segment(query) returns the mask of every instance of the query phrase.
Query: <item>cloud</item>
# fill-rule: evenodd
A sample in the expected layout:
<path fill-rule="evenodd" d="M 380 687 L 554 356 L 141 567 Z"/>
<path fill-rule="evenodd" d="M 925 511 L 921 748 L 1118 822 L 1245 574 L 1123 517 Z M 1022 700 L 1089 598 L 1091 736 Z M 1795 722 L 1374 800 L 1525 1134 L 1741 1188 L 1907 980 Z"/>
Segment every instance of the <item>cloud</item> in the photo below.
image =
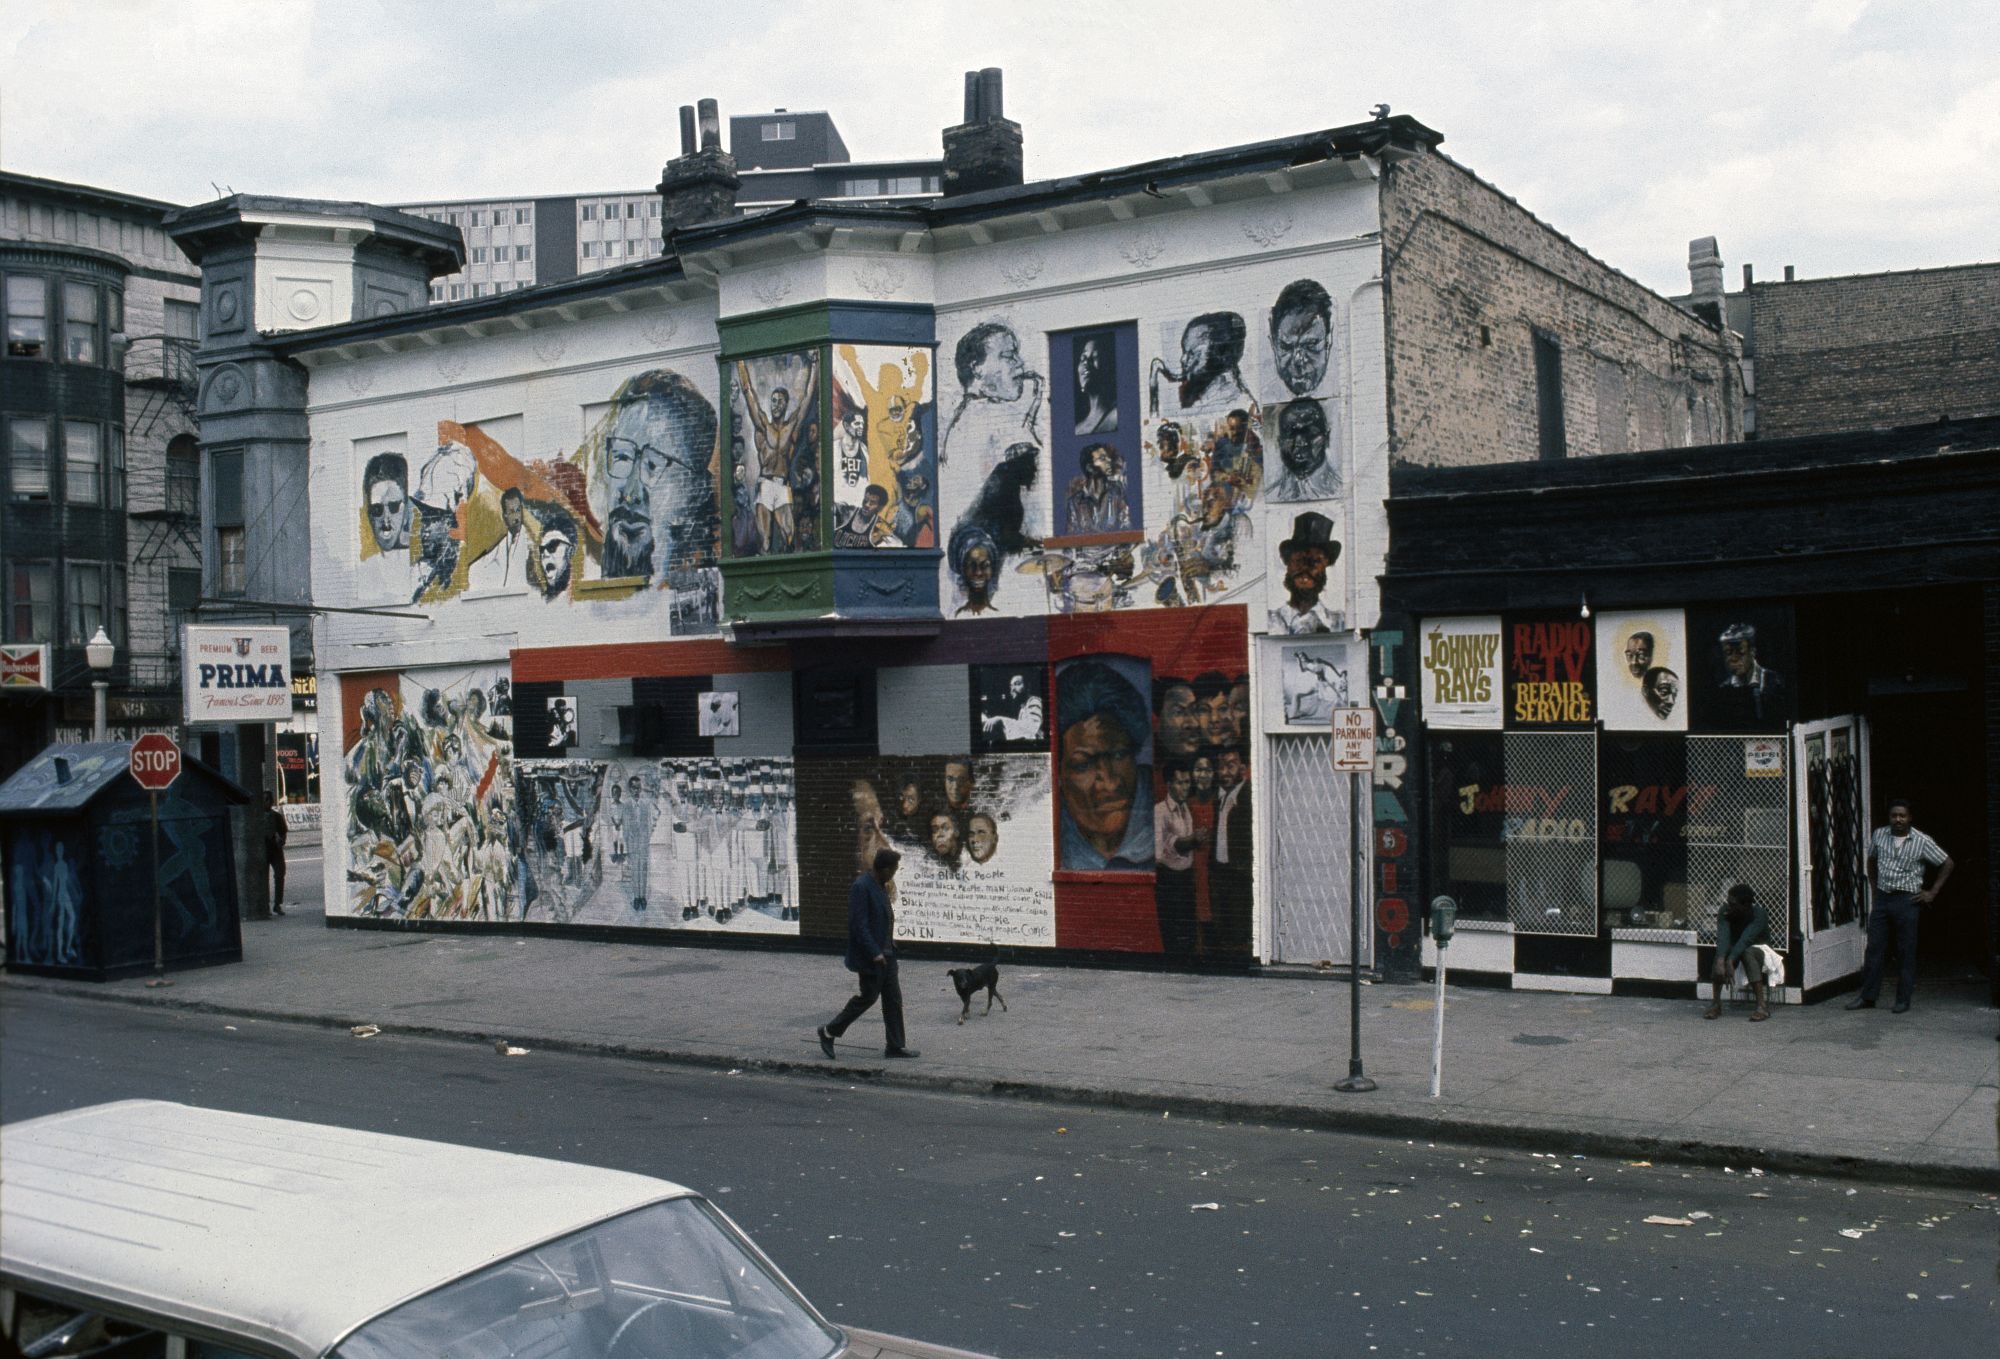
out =
<path fill-rule="evenodd" d="M 650 186 L 677 148 L 675 106 L 715 96 L 726 115 L 782 107 L 830 110 L 857 156 L 937 155 L 941 127 L 959 120 L 963 71 L 994 64 L 1007 70 L 1007 114 L 1024 124 L 1030 175 L 1075 173 L 1359 121 L 1381 101 L 1444 132 L 1447 151 L 1602 258 L 1665 292 L 1685 289 L 1685 241 L 1715 233 L 1729 259 L 1798 264 L 1807 275 L 1968 261 L 1992 255 L 1991 222 L 2000 219 L 2000 90 L 1988 66 L 2000 43 L 2000 8 L 1885 0 L 1724 1 L 1695 7 L 1579 0 L 1510 5 L 1424 0 L 1402 4 L 1155 1 L 1143 7 L 1028 0 L 978 9 L 877 0 L 733 0 L 732 4 L 519 0 L 476 6 L 432 0 L 12 0 L 0 13 L 8 79 L 0 85 L 0 159 L 8 168 L 184 202 L 209 197 L 211 181 L 240 190 L 389 202 Z"/>

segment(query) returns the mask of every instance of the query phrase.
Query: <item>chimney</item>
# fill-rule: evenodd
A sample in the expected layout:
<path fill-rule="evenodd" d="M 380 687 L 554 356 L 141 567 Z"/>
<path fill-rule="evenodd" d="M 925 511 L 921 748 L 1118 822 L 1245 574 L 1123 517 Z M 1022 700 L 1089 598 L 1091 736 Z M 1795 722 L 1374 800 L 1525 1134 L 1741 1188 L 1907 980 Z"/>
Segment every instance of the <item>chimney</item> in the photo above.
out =
<path fill-rule="evenodd" d="M 662 230 L 669 247 L 676 229 L 737 216 L 736 199 L 740 186 L 734 157 L 722 150 L 717 102 L 712 99 L 701 99 L 697 107 L 680 106 L 681 155 L 665 165 L 659 188 L 662 200 Z"/>
<path fill-rule="evenodd" d="M 1754 286 L 1754 271 L 1751 263 L 1747 262 L 1742 267 L 1742 273 L 1743 287 L 1746 292 Z"/>
<path fill-rule="evenodd" d="M 1789 283 L 1795 281 L 1795 271 L 1793 265 L 1788 264 L 1783 267 L 1783 278 L 1784 282 Z"/>
<path fill-rule="evenodd" d="M 964 122 L 944 129 L 942 192 L 946 197 L 1023 184 L 1023 142 L 1021 125 L 1004 118 L 1001 69 L 996 67 L 964 73 Z"/>
<path fill-rule="evenodd" d="M 1724 269 L 1716 237 L 1704 237 L 1689 242 L 1688 265 L 1691 283 L 1691 310 L 1717 328 L 1723 325 Z"/>
<path fill-rule="evenodd" d="M 62 756 L 57 756 L 52 759 L 58 785 L 66 785 L 70 783 L 73 777 L 69 760 Z"/>

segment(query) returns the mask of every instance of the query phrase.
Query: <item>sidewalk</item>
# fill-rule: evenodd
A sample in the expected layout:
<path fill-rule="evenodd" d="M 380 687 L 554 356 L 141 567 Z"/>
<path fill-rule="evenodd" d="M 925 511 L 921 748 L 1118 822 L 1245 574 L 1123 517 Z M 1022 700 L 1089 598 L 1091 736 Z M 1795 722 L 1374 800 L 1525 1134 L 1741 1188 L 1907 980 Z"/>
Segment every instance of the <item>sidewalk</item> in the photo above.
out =
<path fill-rule="evenodd" d="M 845 1036 L 836 1064 L 823 1059 L 813 1034 L 853 989 L 837 955 L 327 928 L 314 900 L 273 921 L 245 923 L 243 963 L 175 975 L 171 989 L 8 976 L 11 989 L 448 1037 L 509 1040 L 522 1046 L 877 1081 L 900 1086 L 1103 1104 L 1576 1154 L 1673 1159 L 2000 1189 L 1996 1120 L 2000 1049 L 1983 985 L 1920 989 L 1911 1013 L 1845 1012 L 1838 1003 L 1778 1008 L 1769 1023 L 1747 1024 L 1747 1003 L 1708 1023 L 1697 1003 L 1454 988 L 1447 996 L 1444 1098 L 1428 1099 L 1433 988 L 1372 985 L 1362 988 L 1363 1060 L 1377 1092 L 1335 1093 L 1348 1065 L 1348 988 L 1332 977 L 1218 977 L 1003 964 L 1001 990 L 1011 1008 L 959 1024 L 944 960 L 909 960 L 902 969 L 910 1042 L 924 1054 L 917 1063 L 882 1062 L 880 1022 L 870 1013 Z M 317 897 L 316 846 L 293 853 L 293 882 Z"/>

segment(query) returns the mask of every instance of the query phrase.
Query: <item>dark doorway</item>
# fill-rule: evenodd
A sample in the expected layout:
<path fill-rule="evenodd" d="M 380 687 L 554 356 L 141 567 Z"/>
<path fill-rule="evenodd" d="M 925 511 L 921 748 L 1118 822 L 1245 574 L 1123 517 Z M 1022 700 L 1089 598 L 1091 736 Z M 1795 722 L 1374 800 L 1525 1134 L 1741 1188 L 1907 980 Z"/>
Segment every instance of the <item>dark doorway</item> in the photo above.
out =
<path fill-rule="evenodd" d="M 1985 805 L 1982 716 L 1975 692 L 1965 689 L 1871 695 L 1868 704 L 1874 824 L 1885 824 L 1888 798 L 1907 797 L 1914 803 L 1914 822 L 1955 859 L 1954 874 L 1944 894 L 1923 912 L 1919 944 L 1919 971 L 1931 978 L 1984 976 L 1990 954 L 1986 904 Z"/>

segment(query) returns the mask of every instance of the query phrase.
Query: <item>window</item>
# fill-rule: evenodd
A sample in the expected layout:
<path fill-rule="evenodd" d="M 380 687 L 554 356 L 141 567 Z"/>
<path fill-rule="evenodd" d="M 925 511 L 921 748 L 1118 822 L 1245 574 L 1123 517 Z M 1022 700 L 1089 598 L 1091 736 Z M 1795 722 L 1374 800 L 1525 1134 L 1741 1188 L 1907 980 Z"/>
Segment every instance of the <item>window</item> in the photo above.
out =
<path fill-rule="evenodd" d="M 475 227 L 484 227 L 487 223 L 487 215 L 484 210 L 472 212 L 472 222 Z"/>
<path fill-rule="evenodd" d="M 530 222 L 529 210 L 525 208 L 518 208 L 514 210 L 514 222 L 518 225 L 526 225 Z"/>
<path fill-rule="evenodd" d="M 200 339 L 199 323 L 200 311 L 198 303 L 166 300 L 164 304 L 164 332 L 168 338 L 198 344 Z"/>
<path fill-rule="evenodd" d="M 593 204 L 583 204 L 581 210 L 581 220 L 588 222 L 596 220 L 597 210 L 597 205 Z"/>
<path fill-rule="evenodd" d="M 518 261 L 525 261 L 532 259 L 532 247 L 528 245 L 516 245 L 514 258 Z"/>
<path fill-rule="evenodd" d="M 99 337 L 100 295 L 96 286 L 67 282 L 63 286 L 65 328 L 65 358 L 69 363 L 97 364 L 101 347 Z"/>
<path fill-rule="evenodd" d="M 660 216 L 661 205 L 659 200 L 656 199 L 647 201 L 647 216 L 655 218 Z"/>
<path fill-rule="evenodd" d="M 106 594 L 109 583 L 109 571 L 103 563 L 70 562 L 67 569 L 69 623 L 66 640 L 71 645 L 79 646 L 87 643 L 100 627 L 110 628 L 106 605 Z"/>
<path fill-rule="evenodd" d="M 465 295 L 465 288 L 463 284 L 454 284 L 450 286 L 450 300 L 462 300 Z"/>
<path fill-rule="evenodd" d="M 168 609 L 176 615 L 192 610 L 199 600 L 201 584 L 200 569 L 182 568 L 170 568 L 168 572 Z M 178 633 L 176 628 L 170 636 Z"/>
<path fill-rule="evenodd" d="M 165 508 L 170 513 L 190 520 L 198 518 L 200 473 L 198 443 L 192 434 L 181 434 L 168 444 L 166 469 L 167 475 Z"/>
<path fill-rule="evenodd" d="M 16 561 L 11 565 L 6 626 L 9 639 L 18 642 L 53 642 L 54 601 L 53 566 L 46 562 Z"/>
<path fill-rule="evenodd" d="M 1539 455 L 1542 460 L 1560 460 L 1566 456 L 1566 437 L 1563 405 L 1560 342 L 1552 335 L 1537 330 L 1533 337 L 1537 398 Z"/>
<path fill-rule="evenodd" d="M 868 197 L 881 195 L 883 182 L 879 179 L 867 178 L 865 179 L 849 179 L 844 182 L 842 196 L 851 197 Z"/>
<path fill-rule="evenodd" d="M 819 753 L 875 754 L 877 746 L 877 694 L 874 670 L 848 667 L 824 667 L 796 670 L 794 677 L 795 746 Z"/>
<path fill-rule="evenodd" d="M 925 178 L 920 176 L 894 178 L 888 181 L 888 192 L 892 194 L 917 194 L 925 191 Z"/>
<path fill-rule="evenodd" d="M 226 595 L 240 595 L 245 591 L 247 578 L 245 532 L 242 527 L 217 529 L 217 592 Z"/>
<path fill-rule="evenodd" d="M 63 428 L 63 446 L 65 466 L 65 498 L 69 503 L 95 505 L 103 503 L 104 481 L 104 452 L 101 427 L 93 423 L 65 420 Z"/>
<path fill-rule="evenodd" d="M 244 522 L 244 506 L 242 465 L 243 455 L 240 448 L 215 452 L 211 460 L 211 471 L 213 479 L 213 518 L 218 527 L 240 527 Z"/>
<path fill-rule="evenodd" d="M 49 466 L 49 426 L 46 420 L 14 418 L 8 421 L 8 439 L 12 497 L 16 500 L 47 500 L 52 490 Z"/>
<path fill-rule="evenodd" d="M 761 139 L 766 142 L 796 140 L 796 123 L 790 119 L 772 122 L 767 122 L 761 125 Z"/>
<path fill-rule="evenodd" d="M 48 335 L 47 302 L 47 283 L 41 276 L 9 275 L 4 282 L 6 354 L 10 357 L 41 357 L 45 355 Z"/>
<path fill-rule="evenodd" d="M 487 247 L 475 247 L 472 251 L 472 261 L 475 263 L 484 263 L 488 261 L 489 251 Z"/>
<path fill-rule="evenodd" d="M 596 257 L 596 242 L 586 241 L 581 244 L 581 253 L 583 258 L 587 259 Z"/>
<path fill-rule="evenodd" d="M 107 492 L 106 505 L 121 509 L 125 507 L 125 445 L 123 428 L 116 425 L 107 426 L 106 458 Z"/>

